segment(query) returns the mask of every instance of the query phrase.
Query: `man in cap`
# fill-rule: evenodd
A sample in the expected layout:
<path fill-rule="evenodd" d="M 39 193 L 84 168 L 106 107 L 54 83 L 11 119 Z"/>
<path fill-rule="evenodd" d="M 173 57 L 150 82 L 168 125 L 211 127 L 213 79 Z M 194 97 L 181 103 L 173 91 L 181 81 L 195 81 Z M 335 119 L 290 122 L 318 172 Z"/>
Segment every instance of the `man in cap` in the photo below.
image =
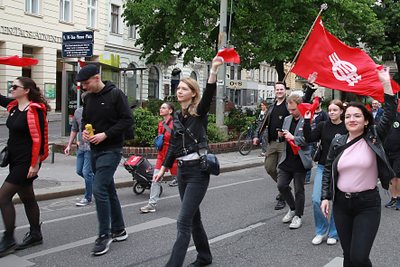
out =
<path fill-rule="evenodd" d="M 99 237 L 96 239 L 92 254 L 96 256 L 102 255 L 108 252 L 110 244 L 114 241 L 124 241 L 128 236 L 125 227 L 120 203 L 116 191 L 113 177 L 121 158 L 124 139 L 124 134 L 133 124 L 133 118 L 125 94 L 109 81 L 103 82 L 100 77 L 99 70 L 96 65 L 91 64 L 83 67 L 79 72 L 75 80 L 81 83 L 82 87 L 89 92 L 85 99 L 83 106 L 82 122 L 83 128 L 87 124 L 91 124 L 94 131 L 94 135 L 90 135 L 88 131 L 84 130 L 82 134 L 83 139 L 90 142 L 92 154 L 92 167 L 94 174 L 93 188 L 99 225 Z"/>

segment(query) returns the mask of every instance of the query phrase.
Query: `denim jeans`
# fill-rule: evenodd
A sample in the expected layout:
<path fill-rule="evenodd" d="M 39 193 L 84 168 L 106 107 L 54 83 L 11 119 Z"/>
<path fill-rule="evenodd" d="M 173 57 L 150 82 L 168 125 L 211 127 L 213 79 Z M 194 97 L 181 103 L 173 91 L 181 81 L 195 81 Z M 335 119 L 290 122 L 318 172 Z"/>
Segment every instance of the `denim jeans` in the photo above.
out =
<path fill-rule="evenodd" d="M 84 198 L 85 198 L 90 202 L 92 199 L 92 195 L 93 189 L 92 189 L 94 173 L 93 173 L 91 164 L 91 151 L 89 150 L 80 150 L 78 147 L 77 153 L 76 166 L 76 170 L 77 174 L 83 178 L 85 182 L 85 191 Z"/>
<path fill-rule="evenodd" d="M 369 256 L 375 238 L 379 227 L 381 215 L 381 200 L 378 190 L 374 191 L 365 191 L 364 194 L 351 198 L 346 198 L 344 193 L 337 191 L 334 202 L 333 207 L 334 216 L 338 233 L 343 251 L 344 259 L 343 267 L 364 266 L 372 266 Z"/>
<path fill-rule="evenodd" d="M 148 203 L 154 206 L 156 206 L 159 199 L 159 197 L 161 190 L 161 181 L 159 182 L 152 182 L 150 190 L 150 194 L 149 201 Z M 154 175 L 156 175 L 159 171 L 159 169 L 154 169 Z"/>
<path fill-rule="evenodd" d="M 324 165 L 318 163 L 316 170 L 312 195 L 312 200 L 314 216 L 315 226 L 315 235 L 323 235 L 328 234 L 328 237 L 338 239 L 337 232 L 332 212 L 331 211 L 329 220 L 324 216 L 321 210 L 321 200 L 322 180 L 322 176 L 324 169 Z"/>
<path fill-rule="evenodd" d="M 98 221 L 99 221 L 99 236 L 105 234 L 110 234 L 110 232 L 116 232 L 125 228 L 121 207 L 114 184 L 114 174 L 121 158 L 121 148 L 104 151 L 98 151 L 92 150 L 92 167 L 94 171 L 93 193 L 95 198 Z"/>
<path fill-rule="evenodd" d="M 171 267 L 179 267 L 183 264 L 190 240 L 192 234 L 195 246 L 198 253 L 197 260 L 201 263 L 210 263 L 212 260 L 208 239 L 202 223 L 199 207 L 206 193 L 209 184 L 210 174 L 199 171 L 200 165 L 200 161 L 194 161 L 197 163 L 192 166 L 185 166 L 179 167 L 177 179 L 179 192 L 182 204 L 181 207 L 177 222 L 177 237 L 169 260 L 166 266 Z"/>
<path fill-rule="evenodd" d="M 278 168 L 278 180 L 277 185 L 279 191 L 290 208 L 291 210 L 295 210 L 295 215 L 301 217 L 304 211 L 305 198 L 304 185 L 305 180 L 306 172 L 288 172 Z M 293 195 L 289 186 L 293 178 L 294 182 L 295 198 Z"/>

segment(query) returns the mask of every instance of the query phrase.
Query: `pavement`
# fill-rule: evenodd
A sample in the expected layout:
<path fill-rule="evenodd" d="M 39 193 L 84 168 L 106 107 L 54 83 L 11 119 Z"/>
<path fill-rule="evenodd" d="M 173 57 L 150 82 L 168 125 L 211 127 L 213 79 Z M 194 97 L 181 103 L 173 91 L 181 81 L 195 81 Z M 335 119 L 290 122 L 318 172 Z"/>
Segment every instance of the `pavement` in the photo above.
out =
<path fill-rule="evenodd" d="M 76 174 L 75 170 L 76 156 L 69 156 L 59 153 L 49 153 L 49 157 L 43 162 L 39 173 L 39 177 L 34 183 L 34 188 L 37 200 L 45 200 L 77 195 L 83 195 L 84 191 L 84 180 Z M 260 149 L 254 149 L 248 156 L 243 156 L 236 152 L 217 154 L 217 157 L 220 163 L 221 172 L 228 172 L 263 165 L 264 158 L 258 157 L 261 151 Z M 131 187 L 133 184 L 132 176 L 123 166 L 125 159 L 123 158 L 120 165 L 117 169 L 114 178 L 117 187 Z M 49 143 L 66 145 L 68 141 L 68 137 L 64 137 L 57 135 L 49 135 Z M 8 168 L 0 168 L 0 184 L 2 184 L 8 174 Z M 59 121 L 61 117 L 59 113 L 54 113 L 48 117 L 50 121 Z M 167 182 L 171 180 L 171 176 L 166 175 L 163 185 L 168 186 Z M 0 124 L 5 123 L 5 116 L 0 116 Z M 21 202 L 16 194 L 14 202 Z M 155 164 L 156 159 L 149 159 L 150 163 Z"/>

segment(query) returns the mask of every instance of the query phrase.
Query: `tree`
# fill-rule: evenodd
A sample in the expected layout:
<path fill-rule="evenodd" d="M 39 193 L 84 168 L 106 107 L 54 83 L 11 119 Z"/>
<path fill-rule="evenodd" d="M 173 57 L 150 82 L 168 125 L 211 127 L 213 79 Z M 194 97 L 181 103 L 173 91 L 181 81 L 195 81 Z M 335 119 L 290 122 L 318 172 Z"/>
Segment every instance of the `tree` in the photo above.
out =
<path fill-rule="evenodd" d="M 376 50 L 385 58 L 392 60 L 394 55 L 398 71 L 400 67 L 400 1 L 396 0 L 382 0 L 379 4 L 375 5 L 374 9 L 378 17 L 382 22 L 384 26 L 384 30 L 385 34 L 384 38 L 373 40 L 371 40 L 372 45 L 374 45 Z M 400 77 L 399 72 L 395 78 L 400 83 Z"/>
<path fill-rule="evenodd" d="M 216 52 L 219 27 L 219 9 L 220 1 L 214 0 L 127 0 L 123 14 L 125 21 L 128 25 L 137 25 L 140 36 L 136 44 L 141 45 L 143 50 L 142 57 L 147 59 L 147 63 L 159 63 L 166 64 L 171 57 L 184 55 L 184 64 L 192 61 L 196 58 L 209 61 Z M 312 0 L 284 0 L 280 1 L 270 0 L 235 0 L 233 4 L 233 9 L 230 44 L 234 46 L 241 57 L 241 65 L 245 68 L 257 68 L 260 62 L 266 61 L 274 65 L 278 72 L 279 80 L 283 79 L 284 73 L 283 64 L 292 60 L 319 11 L 320 1 Z M 339 38 L 354 46 L 383 36 L 383 26 L 372 9 L 375 0 L 360 0 L 356 1 L 348 0 L 327 0 L 329 8 L 323 14 L 323 19 L 326 27 Z"/>

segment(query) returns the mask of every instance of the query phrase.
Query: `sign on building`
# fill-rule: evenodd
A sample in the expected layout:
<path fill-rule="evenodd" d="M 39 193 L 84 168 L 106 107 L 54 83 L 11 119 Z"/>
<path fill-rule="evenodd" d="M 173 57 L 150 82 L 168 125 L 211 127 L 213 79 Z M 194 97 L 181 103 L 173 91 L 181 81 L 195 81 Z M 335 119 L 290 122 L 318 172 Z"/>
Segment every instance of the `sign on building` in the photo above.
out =
<path fill-rule="evenodd" d="M 93 55 L 94 31 L 79 31 L 77 32 L 62 32 L 62 57 L 66 58 L 91 57 Z"/>

